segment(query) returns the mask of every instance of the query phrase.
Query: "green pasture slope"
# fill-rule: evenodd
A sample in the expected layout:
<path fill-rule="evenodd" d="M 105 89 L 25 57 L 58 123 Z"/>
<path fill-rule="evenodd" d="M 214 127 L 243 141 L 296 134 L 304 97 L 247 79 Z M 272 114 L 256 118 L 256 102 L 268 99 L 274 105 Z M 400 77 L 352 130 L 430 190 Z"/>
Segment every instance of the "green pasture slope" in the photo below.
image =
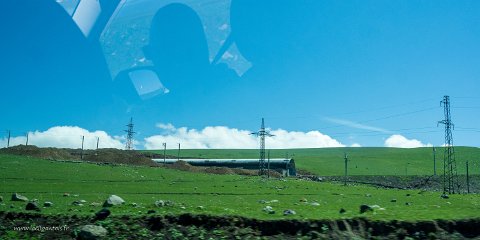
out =
<path fill-rule="evenodd" d="M 282 158 L 287 155 L 295 159 L 296 167 L 322 176 L 328 176 L 343 175 L 344 171 L 344 153 L 348 153 L 348 171 L 350 175 L 433 175 L 433 153 L 432 148 L 416 148 L 412 149 L 396 148 L 370 147 L 362 147 L 360 148 L 338 148 L 292 149 L 285 150 L 274 149 L 270 150 L 270 154 L 271 158 Z M 259 153 L 257 149 L 218 149 L 207 150 L 187 149 L 181 151 L 181 157 L 212 158 L 258 158 Z M 458 174 L 465 174 L 465 163 L 468 159 L 470 165 L 469 169 L 471 174 L 480 174 L 480 148 L 470 147 L 455 147 L 457 164 Z M 443 148 L 437 146 L 436 157 L 436 166 L 438 174 L 443 172 Z M 167 154 L 177 156 L 177 150 L 167 150 Z M 163 150 L 151 151 L 163 155 Z"/>
<path fill-rule="evenodd" d="M 464 195 L 453 195 L 448 199 L 442 199 L 439 192 L 422 192 L 418 190 L 404 190 L 382 189 L 365 186 L 344 186 L 332 183 L 306 181 L 292 178 L 264 180 L 259 177 L 250 177 L 235 175 L 213 175 L 178 171 L 159 167 L 105 166 L 83 163 L 60 162 L 13 155 L 0 155 L 0 194 L 4 200 L 0 204 L 0 211 L 24 211 L 25 203 L 10 201 L 11 193 L 17 192 L 31 199 L 37 198 L 41 204 L 45 201 L 54 202 L 51 208 L 42 208 L 42 214 L 68 214 L 91 215 L 102 207 L 89 205 L 94 202 L 101 203 L 111 194 L 116 194 L 126 200 L 126 205 L 111 207 L 113 215 L 144 215 L 150 209 L 156 210 L 157 214 L 202 213 L 216 215 L 233 215 L 264 219 L 283 219 L 287 218 L 308 219 L 334 219 L 364 216 L 369 218 L 386 220 L 455 219 L 478 218 L 480 214 L 480 196 L 476 194 Z M 372 213 L 360 214 L 359 209 L 360 204 L 377 205 L 381 208 Z M 160 199 L 173 201 L 176 205 L 167 207 L 155 207 L 153 202 Z M 308 150 L 292 150 L 297 156 L 302 155 L 305 162 L 300 164 L 307 164 Z M 268 204 L 276 210 L 275 214 L 268 214 L 261 209 Z M 293 209 L 298 213 L 293 216 L 283 216 L 282 212 L 287 209 Z M 84 206 L 71 205 L 74 200 L 87 200 Z M 343 151 L 333 149 L 331 155 L 339 154 Z M 341 208 L 347 210 L 345 214 L 338 213 Z M 69 197 L 62 196 L 64 192 L 70 193 Z M 330 174 L 335 174 L 334 168 L 330 168 Z M 353 158 L 356 149 L 351 149 Z M 259 203 L 262 199 L 269 203 Z M 130 204 L 137 203 L 137 208 Z M 317 169 L 322 170 L 321 163 Z"/>

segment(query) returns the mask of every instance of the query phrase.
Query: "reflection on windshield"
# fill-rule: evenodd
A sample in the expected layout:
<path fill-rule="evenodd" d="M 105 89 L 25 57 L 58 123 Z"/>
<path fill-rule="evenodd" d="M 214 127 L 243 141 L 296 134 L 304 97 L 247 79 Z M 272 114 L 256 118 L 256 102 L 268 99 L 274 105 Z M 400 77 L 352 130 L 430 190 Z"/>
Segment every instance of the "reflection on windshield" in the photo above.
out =
<path fill-rule="evenodd" d="M 60 4 L 70 16 L 73 16 L 73 12 L 74 13 L 77 6 L 79 2 L 79 0 L 56 0 L 56 2 Z"/>
<path fill-rule="evenodd" d="M 158 78 L 155 72 L 148 70 L 137 70 L 129 72 L 129 76 L 138 94 L 143 100 L 151 98 L 159 94 L 169 93 L 169 90 L 164 87 Z"/>
<path fill-rule="evenodd" d="M 170 0 L 161 1 L 139 0 L 128 0 L 113 18 L 103 32 L 100 40 L 112 77 L 115 78 L 118 73 L 126 69 L 153 65 L 152 61 L 146 57 L 144 52 L 143 47 L 149 44 L 149 35 L 153 18 L 160 9 L 173 3 L 179 3 L 189 7 L 197 14 L 201 22 L 202 31 L 204 32 L 207 43 L 208 55 L 208 59 L 211 63 L 217 55 L 231 32 L 230 23 L 230 0 L 211 0 L 207 1 L 187 0 L 178 1 Z M 225 49 L 225 53 L 220 53 L 221 59 L 217 62 L 226 64 L 240 76 L 244 74 L 251 66 L 250 62 L 243 57 L 234 44 L 230 43 L 229 48 Z M 163 36 L 167 38 L 171 36 Z"/>
<path fill-rule="evenodd" d="M 88 37 L 98 18 L 102 10 L 99 1 L 80 1 L 80 2 L 76 8 L 72 18 L 86 37 Z"/>

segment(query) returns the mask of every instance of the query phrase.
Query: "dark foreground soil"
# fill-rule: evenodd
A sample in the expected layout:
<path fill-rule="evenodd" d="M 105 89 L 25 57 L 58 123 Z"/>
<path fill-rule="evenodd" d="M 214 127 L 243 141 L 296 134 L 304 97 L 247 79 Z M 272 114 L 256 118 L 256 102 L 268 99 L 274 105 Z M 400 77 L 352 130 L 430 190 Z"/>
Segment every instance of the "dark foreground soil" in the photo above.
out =
<path fill-rule="evenodd" d="M 77 239 L 78 229 L 81 225 L 92 224 L 105 227 L 108 231 L 106 239 L 244 239 L 354 239 L 475 239 L 480 239 L 480 219 L 475 219 L 451 221 L 443 220 L 411 222 L 395 221 L 373 221 L 362 218 L 341 220 L 259 220 L 240 217 L 218 217 L 203 215 L 197 215 L 185 214 L 177 216 L 166 216 L 146 215 L 142 217 L 119 216 L 111 217 L 101 221 L 92 221 L 93 217 L 84 216 L 46 215 L 31 213 L 22 213 L 0 212 L 0 239 Z M 52 227 L 59 226 L 64 228 L 58 230 L 19 230 L 14 227 Z"/>

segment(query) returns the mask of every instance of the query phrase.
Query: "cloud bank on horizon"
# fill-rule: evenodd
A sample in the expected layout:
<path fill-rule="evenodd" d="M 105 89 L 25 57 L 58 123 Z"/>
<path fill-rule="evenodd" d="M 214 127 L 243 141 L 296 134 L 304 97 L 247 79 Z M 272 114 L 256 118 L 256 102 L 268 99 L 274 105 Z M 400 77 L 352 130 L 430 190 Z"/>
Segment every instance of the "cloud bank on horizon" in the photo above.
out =
<path fill-rule="evenodd" d="M 384 146 L 386 147 L 405 148 L 412 148 L 425 147 L 429 147 L 433 146 L 431 143 L 425 144 L 420 141 L 416 139 L 407 139 L 407 138 L 403 136 L 398 134 L 394 134 L 385 140 L 385 142 Z"/>
<path fill-rule="evenodd" d="M 194 129 L 189 129 L 185 127 L 176 128 L 171 124 L 166 124 L 160 123 L 156 125 L 162 132 L 161 134 L 152 136 L 145 138 L 145 149 L 159 149 L 163 148 L 163 142 L 167 143 L 167 148 L 175 148 L 179 142 L 182 148 L 191 149 L 225 148 L 238 149 L 248 149 L 257 148 L 259 144 L 257 136 L 251 135 L 251 131 L 232 128 L 224 126 L 209 126 L 200 130 Z M 301 132 L 299 131 L 288 131 L 281 129 L 269 131 L 275 136 L 266 138 L 267 147 L 272 149 L 295 148 L 311 148 L 334 147 L 345 147 L 345 145 L 327 135 L 323 134 L 318 131 Z"/>
<path fill-rule="evenodd" d="M 258 148 L 259 143 L 259 139 L 248 130 L 244 130 L 222 126 L 208 126 L 200 130 L 184 127 L 177 128 L 171 124 L 158 123 L 156 126 L 161 131 L 159 134 L 147 137 L 140 141 L 134 141 L 136 148 L 151 149 L 163 149 L 163 143 L 167 143 L 167 148 L 172 149 L 177 148 L 180 142 L 182 149 L 251 149 Z M 43 131 L 39 131 L 29 132 L 29 145 L 35 145 L 41 147 L 76 148 L 81 148 L 82 136 L 85 136 L 84 149 L 95 149 L 97 138 L 99 138 L 99 148 L 112 148 L 123 149 L 125 145 L 125 137 L 121 136 L 111 136 L 104 131 L 99 130 L 95 131 L 91 131 L 75 126 L 56 126 Z M 296 131 L 289 131 L 281 129 L 269 130 L 275 136 L 266 138 L 267 149 L 308 148 L 348 147 L 346 145 L 331 137 L 318 131 L 310 131 L 306 132 Z M 385 147 L 407 148 L 426 147 L 433 145 L 429 143 L 425 144 L 416 139 L 410 139 L 398 134 L 394 134 L 387 138 L 384 143 Z M 10 146 L 21 145 L 26 143 L 26 136 L 17 136 L 10 139 Z M 7 139 L 4 138 L 0 140 L 0 146 L 3 147 L 7 145 Z M 354 143 L 349 147 L 361 147 L 360 143 Z"/>
<path fill-rule="evenodd" d="M 96 149 L 97 137 L 99 138 L 99 148 L 113 148 L 124 149 L 124 137 L 116 136 L 111 136 L 104 131 L 97 130 L 92 132 L 77 126 L 54 126 L 45 131 L 36 131 L 27 133 L 29 137 L 28 144 L 40 147 L 46 147 L 69 148 L 76 149 L 81 148 L 82 142 L 82 136 L 84 136 L 84 149 Z M 10 146 L 22 145 L 26 144 L 26 136 L 18 136 L 10 138 Z M 2 147 L 7 145 L 8 139 L 4 138 L 0 139 L 0 143 Z"/>

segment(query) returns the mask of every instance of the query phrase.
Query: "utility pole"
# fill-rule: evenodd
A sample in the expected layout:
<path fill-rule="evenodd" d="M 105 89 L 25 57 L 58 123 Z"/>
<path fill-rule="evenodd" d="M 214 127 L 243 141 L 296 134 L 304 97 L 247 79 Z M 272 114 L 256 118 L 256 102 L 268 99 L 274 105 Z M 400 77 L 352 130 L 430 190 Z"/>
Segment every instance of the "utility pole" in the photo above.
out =
<path fill-rule="evenodd" d="M 181 146 L 179 142 L 178 144 L 178 154 L 177 152 L 178 161 L 180 161 L 180 148 Z"/>
<path fill-rule="evenodd" d="M 25 146 L 28 146 L 29 136 L 29 132 L 27 132 L 26 135 L 26 142 Z"/>
<path fill-rule="evenodd" d="M 133 130 L 134 125 L 133 122 L 133 118 L 131 118 L 129 124 L 125 125 L 127 126 L 127 130 L 123 130 L 127 133 L 126 142 L 125 150 L 132 150 L 133 148 L 133 137 L 135 133 Z"/>
<path fill-rule="evenodd" d="M 83 157 L 84 145 L 84 136 L 82 136 L 82 140 L 81 151 L 81 158 L 83 161 Z"/>
<path fill-rule="evenodd" d="M 268 152 L 268 157 L 267 172 L 267 178 L 270 178 L 270 149 Z"/>
<path fill-rule="evenodd" d="M 166 163 L 166 143 L 163 143 L 164 151 L 163 158 L 164 156 L 164 167 Z"/>
<path fill-rule="evenodd" d="M 470 189 L 469 184 L 470 186 L 469 182 L 470 184 L 469 177 L 469 168 L 468 159 L 466 162 L 466 173 L 467 189 L 467 193 L 470 193 Z"/>
<path fill-rule="evenodd" d="M 348 185 L 347 184 L 347 171 L 348 161 L 348 157 L 347 153 L 344 153 L 344 186 Z"/>
<path fill-rule="evenodd" d="M 450 101 L 449 96 L 445 95 L 443 99 L 439 104 L 444 106 L 444 115 L 445 119 L 437 123 L 445 125 L 445 141 L 444 156 L 444 160 L 443 189 L 443 193 L 455 194 L 455 191 L 459 192 L 459 185 L 456 164 L 455 157 L 455 153 L 453 144 L 452 129 L 454 125 L 451 119 L 450 108 Z"/>
<path fill-rule="evenodd" d="M 11 131 L 9 130 L 7 130 L 8 134 L 7 147 L 8 148 L 9 148 L 11 135 Z"/>
<path fill-rule="evenodd" d="M 96 150 L 98 151 L 99 147 L 99 137 L 97 136 Z"/>
<path fill-rule="evenodd" d="M 265 137 L 267 136 L 269 137 L 274 136 L 265 130 L 264 118 L 262 118 L 262 121 L 260 130 L 258 132 L 254 132 L 250 134 L 253 135 L 255 135 L 259 137 L 260 137 L 260 148 L 259 167 L 259 175 L 263 176 L 264 174 L 265 176 L 265 168 L 266 170 L 265 163 Z"/>
<path fill-rule="evenodd" d="M 433 163 L 434 172 L 434 176 L 438 175 L 436 173 L 436 149 L 434 145 L 433 147 L 433 161 L 434 165 Z"/>

